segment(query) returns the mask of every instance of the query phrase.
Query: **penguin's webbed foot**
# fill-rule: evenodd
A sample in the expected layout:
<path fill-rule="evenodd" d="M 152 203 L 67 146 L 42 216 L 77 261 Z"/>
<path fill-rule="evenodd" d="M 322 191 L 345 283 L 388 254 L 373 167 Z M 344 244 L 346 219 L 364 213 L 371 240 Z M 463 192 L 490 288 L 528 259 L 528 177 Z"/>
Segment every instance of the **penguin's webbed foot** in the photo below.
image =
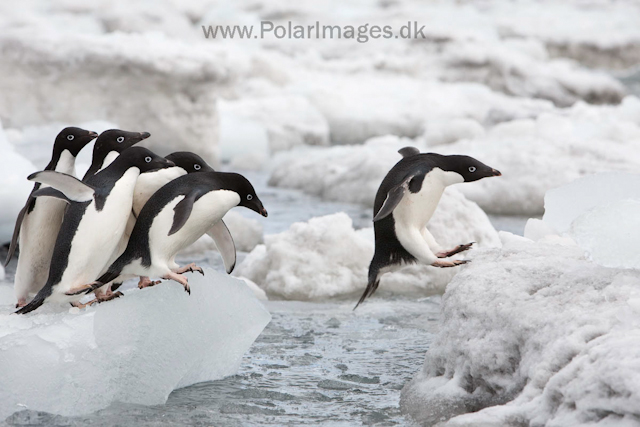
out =
<path fill-rule="evenodd" d="M 111 292 L 107 294 L 103 295 L 96 296 L 95 302 L 99 303 L 109 301 L 120 297 L 123 296 L 123 293 L 119 291 L 115 292 Z"/>
<path fill-rule="evenodd" d="M 72 288 L 64 294 L 70 296 L 79 295 L 84 293 L 88 293 L 104 285 L 104 284 L 100 282 L 94 281 L 94 282 L 84 285 L 79 286 Z"/>
<path fill-rule="evenodd" d="M 179 273 L 175 272 L 171 272 L 162 278 L 164 278 L 164 279 L 177 281 L 179 283 L 183 285 L 185 291 L 190 295 L 190 287 L 186 278 Z"/>
<path fill-rule="evenodd" d="M 436 256 L 439 258 L 446 258 L 465 251 L 469 250 L 475 242 L 470 242 L 472 243 L 458 245 L 458 246 L 453 249 L 449 251 L 442 251 L 437 253 Z"/>
<path fill-rule="evenodd" d="M 455 260 L 453 261 L 436 261 L 430 265 L 432 266 L 442 268 L 446 268 L 453 267 L 465 264 L 471 262 L 471 260 Z"/>
<path fill-rule="evenodd" d="M 140 276 L 140 279 L 138 284 L 138 288 L 141 289 L 148 287 L 150 287 L 161 283 L 160 279 L 156 281 L 150 280 L 150 278 L 146 276 Z"/>
<path fill-rule="evenodd" d="M 194 263 L 191 263 L 187 265 L 176 270 L 174 270 L 174 273 L 181 274 L 188 272 L 198 272 L 202 274 L 204 277 L 204 272 L 202 268 L 198 266 Z"/>
<path fill-rule="evenodd" d="M 26 306 L 26 298 L 20 298 L 17 303 L 15 307 L 16 308 L 21 308 L 25 306 Z"/>

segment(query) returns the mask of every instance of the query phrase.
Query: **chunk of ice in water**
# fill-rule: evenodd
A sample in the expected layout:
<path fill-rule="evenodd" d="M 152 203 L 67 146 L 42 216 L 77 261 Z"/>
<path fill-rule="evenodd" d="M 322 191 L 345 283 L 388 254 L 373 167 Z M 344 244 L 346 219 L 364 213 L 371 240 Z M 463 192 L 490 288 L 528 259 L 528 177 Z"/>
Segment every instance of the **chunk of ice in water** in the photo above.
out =
<path fill-rule="evenodd" d="M 545 199 L 545 212 L 543 217 L 544 221 L 561 233 L 568 231 L 573 220 L 596 206 L 612 203 L 624 199 L 635 199 L 640 200 L 640 175 L 627 173 L 615 172 L 613 173 L 602 173 L 586 176 L 561 187 L 546 192 Z"/>
<path fill-rule="evenodd" d="M 571 237 L 585 250 L 590 258 L 597 263 L 604 266 L 618 268 L 640 268 L 640 253 L 637 248 L 640 240 L 640 200 L 627 199 L 595 208 L 577 218 L 571 225 L 570 232 Z"/>
<path fill-rule="evenodd" d="M 25 407 L 65 415 L 76 415 L 96 411 L 115 401 L 150 405 L 164 403 L 172 390 L 199 382 L 213 380 L 234 374 L 239 367 L 243 355 L 270 320 L 270 315 L 244 282 L 205 268 L 206 276 L 190 275 L 191 295 L 186 294 L 181 286 L 173 282 L 165 282 L 152 288 L 127 292 L 122 298 L 72 314 L 67 311 L 55 312 L 54 307 L 46 305 L 32 314 L 21 316 L 10 314 L 14 308 L 8 304 L 1 307 L 0 322 L 0 420 Z"/>

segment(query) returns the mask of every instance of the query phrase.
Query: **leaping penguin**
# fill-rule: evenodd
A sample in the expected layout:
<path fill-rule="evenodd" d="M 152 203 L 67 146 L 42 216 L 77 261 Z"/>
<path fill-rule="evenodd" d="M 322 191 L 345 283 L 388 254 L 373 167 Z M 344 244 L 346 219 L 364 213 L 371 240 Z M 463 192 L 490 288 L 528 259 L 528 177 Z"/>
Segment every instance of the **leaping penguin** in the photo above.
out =
<path fill-rule="evenodd" d="M 449 251 L 443 251 L 426 227 L 435 210 L 446 187 L 453 184 L 476 181 L 486 177 L 501 176 L 500 172 L 469 156 L 457 155 L 442 155 L 434 153 L 420 153 L 416 147 L 405 147 L 398 151 L 403 157 L 389 172 L 383 180 L 376 195 L 373 212 L 374 216 L 375 252 L 369 267 L 367 287 L 354 309 L 375 292 L 382 274 L 399 268 L 403 265 L 419 262 L 441 268 L 452 267 L 469 262 L 463 260 L 445 261 L 439 260 L 467 250 L 471 247 L 472 243 L 460 245 Z"/>
<path fill-rule="evenodd" d="M 30 303 L 20 309 L 16 313 L 24 314 L 36 309 L 48 299 L 55 302 L 76 302 L 80 297 L 70 297 L 64 294 L 69 290 L 92 281 L 104 268 L 125 230 L 126 223 L 132 208 L 133 193 L 137 178 L 142 173 L 173 166 L 172 162 L 160 157 L 143 147 L 133 147 L 124 151 L 106 168 L 82 182 L 72 176 L 52 171 L 43 171 L 30 175 L 29 180 L 52 186 L 33 192 L 33 197 L 53 197 L 69 202 L 55 245 L 47 282 Z"/>
<path fill-rule="evenodd" d="M 52 198 L 36 199 L 32 194 L 45 185 L 36 183 L 25 205 L 19 213 L 5 263 L 5 267 L 9 263 L 19 243 L 20 253 L 15 278 L 15 293 L 17 301 L 16 308 L 24 306 L 30 293 L 37 293 L 46 282 L 54 246 L 63 219 L 66 203 Z M 67 127 L 58 134 L 55 140 L 51 159 L 45 170 L 75 175 L 75 161 L 78 154 L 88 143 L 99 135 L 94 132 L 75 127 Z"/>
<path fill-rule="evenodd" d="M 94 175 L 112 163 L 124 150 L 145 139 L 151 135 L 147 132 L 132 132 L 116 129 L 113 129 L 102 132 L 98 137 L 94 145 L 92 156 L 92 163 L 81 181 L 86 181 L 89 177 Z"/>
<path fill-rule="evenodd" d="M 203 273 L 201 268 L 192 263 L 181 268 L 175 261 L 176 254 L 193 243 L 205 233 L 213 237 L 222 255 L 227 272 L 231 272 L 235 265 L 235 249 L 231 235 L 221 219 L 234 206 L 244 206 L 266 217 L 267 212 L 250 182 L 243 176 L 235 173 L 205 172 L 181 176 L 167 184 L 155 193 L 144 206 L 140 212 L 125 252 L 109 267 L 107 272 L 94 282 L 70 291 L 69 295 L 87 293 L 123 275 L 159 277 L 176 281 L 183 285 L 186 292 L 190 293 L 188 281 L 181 273 L 197 271 Z"/>

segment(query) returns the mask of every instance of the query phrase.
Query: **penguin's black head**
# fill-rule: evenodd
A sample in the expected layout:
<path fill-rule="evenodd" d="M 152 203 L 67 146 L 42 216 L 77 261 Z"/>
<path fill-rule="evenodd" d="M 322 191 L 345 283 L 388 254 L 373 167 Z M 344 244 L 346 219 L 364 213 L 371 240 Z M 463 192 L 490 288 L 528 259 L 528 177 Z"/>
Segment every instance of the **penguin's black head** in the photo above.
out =
<path fill-rule="evenodd" d="M 55 140 L 54 149 L 59 151 L 68 150 L 74 157 L 91 141 L 99 135 L 95 132 L 75 127 L 66 127 L 57 136 Z"/>
<path fill-rule="evenodd" d="M 228 176 L 229 188 L 239 194 L 240 198 L 240 202 L 237 206 L 242 206 L 250 209 L 267 218 L 268 214 L 261 201 L 258 197 L 252 184 L 242 175 L 234 173 L 229 173 Z"/>
<path fill-rule="evenodd" d="M 168 160 L 172 161 L 178 167 L 184 169 L 187 173 L 202 172 L 215 172 L 215 170 L 208 165 L 201 157 L 194 153 L 190 152 L 176 152 L 164 157 Z"/>
<path fill-rule="evenodd" d="M 96 156 L 104 158 L 109 152 L 115 151 L 121 153 L 126 149 L 130 147 L 144 139 L 148 138 L 151 135 L 147 132 L 132 132 L 115 129 L 111 129 L 101 133 L 97 139 L 94 148 L 94 159 Z"/>
<path fill-rule="evenodd" d="M 484 178 L 496 176 L 501 176 L 500 172 L 471 157 L 463 155 L 450 155 L 448 156 L 443 156 L 443 170 L 454 172 L 462 176 L 465 182 L 473 182 Z"/>
<path fill-rule="evenodd" d="M 123 164 L 127 167 L 137 167 L 140 171 L 142 173 L 155 171 L 161 169 L 176 166 L 173 162 L 157 155 L 148 149 L 143 147 L 130 147 L 122 152 L 118 158 L 114 162 L 118 162 Z"/>

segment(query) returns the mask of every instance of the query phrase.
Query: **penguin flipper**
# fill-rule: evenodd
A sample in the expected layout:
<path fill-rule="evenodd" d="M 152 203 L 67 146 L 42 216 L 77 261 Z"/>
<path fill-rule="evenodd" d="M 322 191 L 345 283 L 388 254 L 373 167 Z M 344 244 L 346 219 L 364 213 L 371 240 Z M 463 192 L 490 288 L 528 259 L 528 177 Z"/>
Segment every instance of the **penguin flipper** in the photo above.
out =
<path fill-rule="evenodd" d="M 29 205 L 31 201 L 31 196 L 25 206 L 21 210 L 18 215 L 14 229 L 12 238 L 7 255 L 4 265 L 6 267 L 9 263 L 13 256 L 17 247 L 18 240 L 20 233 L 21 225 L 23 221 Z"/>
<path fill-rule="evenodd" d="M 71 201 L 66 195 L 59 190 L 52 187 L 45 187 L 38 190 L 32 193 L 32 197 L 50 197 L 57 198 L 66 202 L 67 203 L 71 203 Z"/>
<path fill-rule="evenodd" d="M 175 233 L 179 231 L 186 223 L 192 211 L 194 203 L 203 193 L 201 189 L 196 188 L 187 194 L 174 208 L 174 217 L 173 221 L 172 226 L 168 234 L 170 236 Z"/>
<path fill-rule="evenodd" d="M 212 227 L 206 232 L 214 241 L 222 257 L 226 272 L 229 274 L 233 271 L 236 264 L 236 250 L 234 241 L 225 223 L 221 219 Z"/>
<path fill-rule="evenodd" d="M 409 146 L 399 149 L 398 153 L 402 155 L 403 158 L 412 156 L 420 154 L 420 150 L 418 148 L 410 146 Z"/>
<path fill-rule="evenodd" d="M 395 208 L 400 202 L 409 186 L 410 181 L 417 175 L 411 174 L 406 177 L 401 183 L 395 186 L 387 193 L 387 197 L 384 202 L 380 209 L 374 217 L 373 221 L 375 222 L 385 218 L 392 213 Z"/>
<path fill-rule="evenodd" d="M 95 192 L 94 188 L 84 183 L 78 179 L 70 175 L 49 170 L 45 170 L 29 175 L 28 180 L 37 182 L 48 185 L 58 190 L 63 193 L 65 197 L 71 201 L 80 202 L 86 202 L 92 200 Z"/>

